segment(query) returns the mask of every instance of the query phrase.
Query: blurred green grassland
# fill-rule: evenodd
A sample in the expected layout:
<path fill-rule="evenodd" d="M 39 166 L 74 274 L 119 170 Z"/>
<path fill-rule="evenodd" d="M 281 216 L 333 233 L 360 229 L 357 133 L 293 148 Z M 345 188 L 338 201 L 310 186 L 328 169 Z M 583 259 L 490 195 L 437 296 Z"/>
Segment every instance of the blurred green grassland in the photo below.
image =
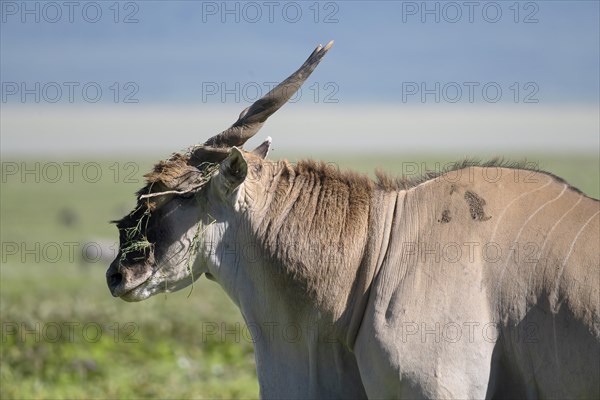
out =
<path fill-rule="evenodd" d="M 87 262 L 81 257 L 86 242 L 117 241 L 117 230 L 107 222 L 119 218 L 131 210 L 135 203 L 134 192 L 143 186 L 143 174 L 151 168 L 152 160 L 53 161 L 19 160 L 2 160 L 2 188 L 0 192 L 2 257 L 0 289 L 0 314 L 2 322 L 2 342 L 0 366 L 0 395 L 2 399 L 19 398 L 256 398 L 258 393 L 252 345 L 238 310 L 216 284 L 201 278 L 194 286 L 173 294 L 157 296 L 141 303 L 129 304 L 110 296 L 104 277 L 108 261 Z M 459 157 L 424 155 L 341 157 L 317 157 L 343 169 L 348 168 L 372 174 L 377 167 L 393 175 L 424 173 L 424 169 L 436 170 Z M 527 157 L 542 169 L 556 174 L 591 197 L 598 198 L 600 190 L 600 162 L 597 155 L 584 155 Z M 508 159 L 523 160 L 519 155 Z M 272 158 L 284 158 L 275 153 Z"/>

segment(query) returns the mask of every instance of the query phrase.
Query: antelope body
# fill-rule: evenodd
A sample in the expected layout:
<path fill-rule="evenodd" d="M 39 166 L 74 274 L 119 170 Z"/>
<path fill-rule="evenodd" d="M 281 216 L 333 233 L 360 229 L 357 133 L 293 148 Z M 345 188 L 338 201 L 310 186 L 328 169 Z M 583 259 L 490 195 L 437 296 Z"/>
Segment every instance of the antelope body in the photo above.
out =
<path fill-rule="evenodd" d="M 265 120 L 291 97 L 332 45 L 318 47 L 299 70 L 246 110 L 229 129 L 199 145 L 158 164 L 148 176 L 148 185 L 138 193 L 138 207 L 117 223 L 120 233 L 120 252 L 106 273 L 111 294 L 128 301 L 139 301 L 161 292 L 180 290 L 203 274 L 219 283 L 239 307 L 253 337 L 262 398 L 600 398 L 600 354 L 599 201 L 587 197 L 554 175 L 496 162 L 486 164 L 464 163 L 418 181 L 399 180 L 380 175 L 377 181 L 316 162 L 266 161 L 270 138 L 251 153 L 239 148 L 261 127 Z"/>

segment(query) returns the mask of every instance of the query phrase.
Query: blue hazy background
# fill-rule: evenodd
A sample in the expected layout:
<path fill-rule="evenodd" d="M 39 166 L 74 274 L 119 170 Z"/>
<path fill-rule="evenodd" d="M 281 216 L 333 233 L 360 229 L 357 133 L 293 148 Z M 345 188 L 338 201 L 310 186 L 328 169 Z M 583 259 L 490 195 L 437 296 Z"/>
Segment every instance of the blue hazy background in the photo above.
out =
<path fill-rule="evenodd" d="M 4 154 L 36 151 L 35 143 L 44 143 L 38 151 L 112 150 L 105 142 L 114 142 L 114 149 L 134 152 L 141 136 L 153 138 L 154 147 L 140 147 L 157 152 L 169 143 L 176 148 L 202 140 L 231 124 L 238 112 L 297 68 L 316 44 L 335 39 L 335 46 L 302 90 L 304 94 L 273 117 L 275 131 L 266 131 L 287 150 L 304 146 L 300 141 L 288 140 L 280 131 L 301 123 L 320 140 L 326 149 L 337 145 L 341 139 L 362 149 L 366 135 L 378 140 L 392 139 L 392 150 L 399 150 L 404 142 L 395 141 L 400 133 L 413 132 L 407 146 L 411 149 L 452 146 L 443 139 L 465 132 L 464 145 L 480 149 L 502 147 L 498 124 L 512 119 L 516 126 L 506 126 L 512 149 L 522 147 L 514 141 L 524 137 L 523 146 L 560 151 L 566 148 L 585 151 L 598 148 L 599 63 L 599 1 L 420 2 L 392 1 L 280 2 L 122 1 L 74 2 L 72 7 L 60 2 L 2 1 L 1 64 Z M 155 117 L 167 110 L 163 119 L 173 121 L 168 140 L 151 126 L 95 125 L 94 114 L 102 124 L 113 114 L 126 118 Z M 13 83 L 30 89 L 39 81 L 39 94 L 49 81 L 62 86 L 63 94 L 55 103 L 7 91 Z M 82 87 L 91 81 L 102 88 L 101 100 L 92 103 L 83 98 Z M 497 102 L 484 98 L 483 86 L 490 82 L 503 91 Z M 54 122 L 72 117 L 74 112 L 90 121 L 57 127 Z M 72 102 L 64 82 L 77 82 Z M 23 124 L 32 108 L 41 120 Z M 470 101 L 466 82 L 474 82 L 474 97 Z M 438 82 L 437 94 L 421 95 L 421 86 L 434 91 Z M 54 136 L 65 145 L 58 149 L 48 139 Z M 490 122 L 480 126 L 469 116 L 477 116 Z M 434 124 L 428 116 L 451 115 Z M 48 87 L 47 97 L 55 98 L 54 87 Z M 323 124 L 309 125 L 313 116 Z M 422 125 L 427 124 L 423 131 L 408 128 Z M 186 121 L 185 114 L 202 120 Z M 490 142 L 485 140 L 486 125 L 489 129 Z M 296 112 L 302 119 L 289 120 Z M 451 128 L 444 136 L 439 131 Z"/>

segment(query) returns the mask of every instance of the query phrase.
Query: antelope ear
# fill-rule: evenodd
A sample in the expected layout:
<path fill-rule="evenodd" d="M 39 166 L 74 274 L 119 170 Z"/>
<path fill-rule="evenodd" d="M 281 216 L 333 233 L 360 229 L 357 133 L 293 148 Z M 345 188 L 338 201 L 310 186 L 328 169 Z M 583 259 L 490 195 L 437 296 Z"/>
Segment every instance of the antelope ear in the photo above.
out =
<path fill-rule="evenodd" d="M 246 179 L 248 167 L 247 163 L 241 151 L 237 147 L 233 147 L 228 157 L 222 162 L 220 170 L 223 177 L 225 186 L 227 191 L 233 191 Z"/>
<path fill-rule="evenodd" d="M 271 146 L 272 140 L 270 136 L 265 139 L 265 141 L 252 151 L 252 153 L 264 159 L 266 158 L 271 148 Z"/>

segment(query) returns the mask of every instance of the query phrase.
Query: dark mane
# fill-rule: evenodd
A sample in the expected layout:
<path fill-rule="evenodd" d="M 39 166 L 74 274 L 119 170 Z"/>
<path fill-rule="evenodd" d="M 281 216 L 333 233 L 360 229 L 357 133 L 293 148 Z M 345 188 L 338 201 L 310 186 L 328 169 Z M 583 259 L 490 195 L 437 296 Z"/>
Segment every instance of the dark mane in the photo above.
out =
<path fill-rule="evenodd" d="M 550 172 L 545 171 L 539 168 L 538 164 L 530 161 L 512 161 L 501 158 L 495 158 L 487 161 L 483 161 L 475 159 L 467 159 L 452 163 L 436 171 L 427 171 L 419 176 L 407 178 L 405 177 L 391 177 L 380 170 L 376 170 L 377 182 L 378 187 L 385 190 L 407 190 L 427 181 L 437 178 L 447 173 L 471 167 L 494 168 L 501 168 L 518 169 L 542 173 L 551 177 L 558 182 L 566 184 L 572 190 L 584 196 L 589 197 L 579 189 L 571 185 L 562 178 Z"/>
<path fill-rule="evenodd" d="M 526 161 L 507 161 L 501 158 L 495 158 L 485 162 L 475 159 L 466 159 L 445 165 L 444 167 L 437 170 L 426 171 L 422 172 L 420 176 L 412 177 L 392 177 L 387 173 L 380 170 L 376 170 L 377 183 L 378 187 L 384 190 L 407 190 L 425 182 L 439 177 L 447 173 L 470 167 L 509 168 L 514 169 L 521 169 L 539 172 L 537 165 Z"/>
<path fill-rule="evenodd" d="M 519 169 L 529 171 L 542 173 L 551 177 L 558 182 L 566 184 L 572 190 L 584 196 L 589 197 L 579 189 L 571 185 L 562 178 L 552 173 L 540 169 L 537 163 L 525 160 L 519 161 L 506 160 L 502 158 L 494 158 L 487 161 L 483 161 L 476 159 L 466 159 L 449 164 L 437 170 L 426 171 L 417 176 L 406 177 L 406 176 L 395 177 L 379 169 L 375 171 L 376 178 L 374 186 L 380 189 L 388 191 L 403 190 L 407 190 L 448 173 L 470 167 Z M 373 185 L 373 182 L 366 175 L 352 171 L 345 171 L 324 162 L 318 162 L 310 159 L 297 162 L 296 168 L 297 172 L 301 172 L 309 169 L 319 174 L 326 174 L 330 179 L 339 180 L 351 184 L 362 184 Z"/>
<path fill-rule="evenodd" d="M 437 170 L 427 171 L 416 177 L 404 177 L 406 176 L 394 177 L 378 168 L 375 172 L 376 180 L 374 181 L 365 174 L 349 170 L 342 170 L 336 165 L 322 161 L 317 161 L 310 159 L 302 160 L 293 165 L 293 169 L 297 175 L 302 175 L 306 173 L 314 174 L 319 177 L 339 181 L 351 185 L 364 185 L 390 191 L 399 190 L 406 190 L 450 172 L 473 166 L 486 167 L 495 167 L 530 170 L 529 171 L 543 172 L 538 169 L 536 164 L 524 161 L 519 162 L 507 161 L 497 158 L 484 162 L 472 159 L 467 159 L 450 164 Z"/>

